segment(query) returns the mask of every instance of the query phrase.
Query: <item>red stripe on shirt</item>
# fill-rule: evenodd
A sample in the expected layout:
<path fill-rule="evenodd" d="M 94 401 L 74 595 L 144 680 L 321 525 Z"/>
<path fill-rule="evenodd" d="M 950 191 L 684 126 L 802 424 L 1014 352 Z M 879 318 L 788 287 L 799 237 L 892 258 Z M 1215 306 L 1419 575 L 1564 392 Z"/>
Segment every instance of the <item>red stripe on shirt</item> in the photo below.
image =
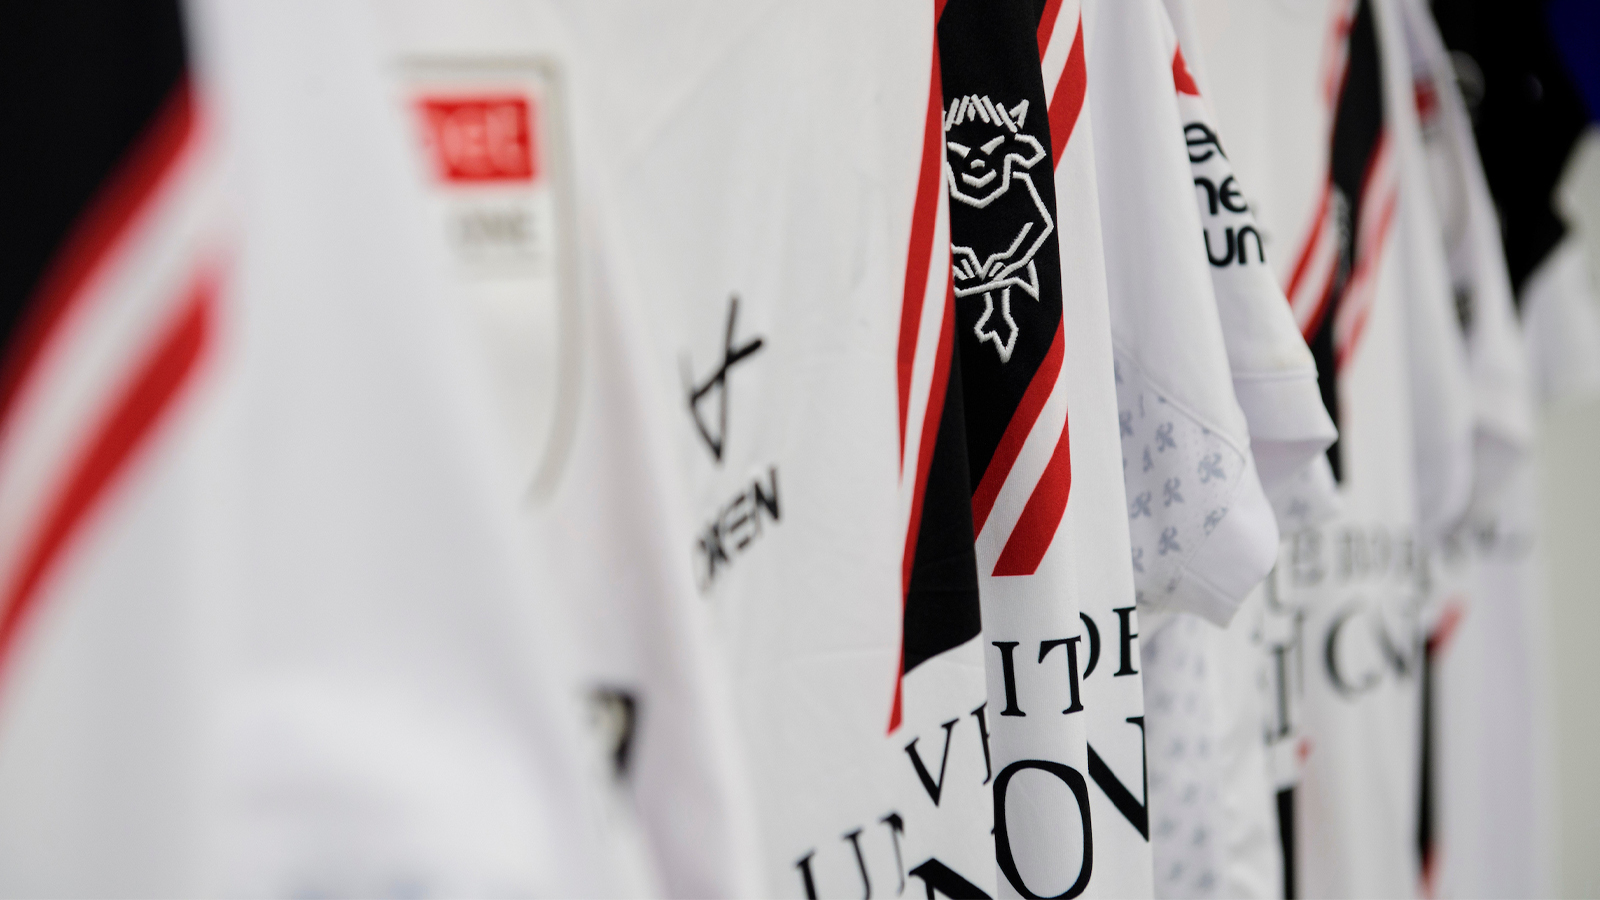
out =
<path fill-rule="evenodd" d="M 924 497 L 947 392 L 954 339 L 954 296 L 953 281 L 949 279 L 927 409 L 924 416 L 911 510 L 907 530 L 902 571 L 902 616 L 907 600 L 919 535 Z M 903 679 L 904 653 L 902 627 L 902 646 L 897 665 L 895 692 L 889 727 L 890 734 L 898 728 L 901 720 L 901 683 Z"/>
<path fill-rule="evenodd" d="M 1303 279 L 1307 273 L 1323 231 L 1326 226 L 1327 212 L 1332 193 L 1333 185 L 1331 177 L 1324 184 L 1321 197 L 1317 205 L 1311 229 L 1304 242 L 1285 290 L 1292 303 Z"/>
<path fill-rule="evenodd" d="M 993 574 L 998 576 L 1033 575 L 1053 540 L 1064 513 L 1070 491 L 1071 477 L 1069 428 L 1065 421 L 1056 447 L 1042 477 L 1034 489 L 996 564 Z"/>
<path fill-rule="evenodd" d="M 1038 26 L 1037 37 L 1038 52 L 1041 60 L 1046 55 L 1051 37 L 1058 17 L 1061 4 L 1061 0 L 1047 0 Z"/>
<path fill-rule="evenodd" d="M 1310 343 L 1320 327 L 1330 305 L 1338 270 L 1337 262 L 1328 272 L 1315 307 L 1311 315 L 1302 329 L 1303 339 Z"/>
<path fill-rule="evenodd" d="M 923 150 L 914 205 L 903 296 L 897 359 L 899 428 L 901 464 L 903 470 L 910 388 L 926 290 L 938 206 L 943 149 L 942 84 L 938 49 L 935 41 L 932 56 L 930 85 L 924 131 Z"/>
<path fill-rule="evenodd" d="M 117 477 L 125 471 L 133 454 L 146 444 L 155 427 L 193 373 L 210 334 L 216 282 L 209 274 L 197 277 L 184 302 L 108 408 L 108 413 L 83 444 L 63 485 L 46 508 L 47 512 L 25 543 L 21 563 L 4 594 L 4 608 L 0 615 L 0 664 L 7 660 L 22 623 L 38 604 L 41 583 Z"/>
<path fill-rule="evenodd" d="M 1442 653 L 1456 633 L 1467 611 L 1467 596 L 1462 593 L 1457 593 L 1444 602 L 1442 611 L 1434 628 L 1426 640 L 1427 649 L 1434 653 Z"/>
<path fill-rule="evenodd" d="M 1172 71 L 1175 89 L 1180 93 L 1199 96 L 1200 92 L 1192 75 L 1188 69 L 1180 48 L 1175 50 L 1172 62 Z"/>
<path fill-rule="evenodd" d="M 181 78 L 145 130 L 78 219 L 41 281 L 0 365 L 0 430 L 5 428 L 11 407 L 33 370 L 42 351 L 68 313 L 85 296 L 85 286 L 109 256 L 114 246 L 130 231 L 133 220 L 146 207 L 196 128 L 193 95 L 186 78 Z"/>
<path fill-rule="evenodd" d="M 1083 42 L 1082 20 L 1080 15 L 1071 49 L 1050 103 L 1049 114 L 1052 146 L 1053 166 L 1058 166 L 1063 153 L 1074 129 L 1083 104 L 1086 88 L 1086 71 Z"/>
<path fill-rule="evenodd" d="M 1358 285 L 1365 291 L 1376 276 L 1376 270 L 1387 242 L 1387 238 L 1397 205 L 1399 190 L 1394 190 L 1387 198 L 1381 211 L 1373 237 L 1376 244 L 1363 257 L 1357 272 L 1351 279 L 1353 285 Z M 1348 340 L 1335 348 L 1336 370 L 1341 370 L 1356 351 L 1372 308 L 1373 302 L 1368 300 L 1356 312 Z M 1372 284 L 1371 289 L 1375 291 L 1376 285 Z"/>
<path fill-rule="evenodd" d="M 1064 323 L 1058 323 L 1058 327 L 1047 353 L 1033 377 L 1003 435 L 972 497 L 974 535 L 980 534 L 1000 491 L 1058 379 L 1064 356 Z"/>

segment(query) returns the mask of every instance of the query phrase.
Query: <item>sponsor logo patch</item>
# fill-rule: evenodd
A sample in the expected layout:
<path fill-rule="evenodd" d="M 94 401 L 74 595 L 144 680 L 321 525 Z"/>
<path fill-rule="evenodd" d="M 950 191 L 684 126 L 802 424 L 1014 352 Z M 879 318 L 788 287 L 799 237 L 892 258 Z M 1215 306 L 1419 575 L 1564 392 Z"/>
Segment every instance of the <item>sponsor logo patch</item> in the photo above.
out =
<path fill-rule="evenodd" d="M 416 102 L 426 126 L 425 135 L 439 178 L 453 182 L 510 181 L 531 181 L 538 176 L 534 121 L 529 100 L 526 96 L 503 95 L 499 96 L 425 97 Z"/>

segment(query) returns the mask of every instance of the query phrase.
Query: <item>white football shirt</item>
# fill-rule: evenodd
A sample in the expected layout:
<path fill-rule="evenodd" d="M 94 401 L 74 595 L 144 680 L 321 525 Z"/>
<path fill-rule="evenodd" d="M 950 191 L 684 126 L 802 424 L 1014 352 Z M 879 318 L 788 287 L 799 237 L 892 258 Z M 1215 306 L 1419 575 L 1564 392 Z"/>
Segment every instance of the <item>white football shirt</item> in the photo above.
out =
<path fill-rule="evenodd" d="M 944 104 L 935 70 L 933 8 L 903 3 L 812 8 L 669 4 L 621 9 L 573 8 L 584 43 L 605 61 L 593 102 L 613 111 L 604 187 L 607 285 L 643 327 L 644 341 L 626 363 L 640 367 L 666 441 L 667 475 L 681 490 L 670 551 L 692 567 L 697 597 L 716 617 L 757 802 L 762 842 L 762 894 L 792 896 L 997 889 L 991 787 L 1000 773 L 995 704 L 988 701 L 985 657 L 998 652 L 979 641 L 976 592 L 964 618 L 923 607 L 924 594 L 909 592 L 916 546 L 947 546 L 929 529 L 908 546 L 908 521 L 965 526 L 966 579 L 973 582 L 970 512 L 924 520 L 918 514 L 934 445 L 945 422 L 952 326 L 949 214 L 942 181 Z"/>
<path fill-rule="evenodd" d="M 1471 369 L 1475 423 L 1474 496 L 1468 519 L 1434 557 L 1424 618 L 1426 630 L 1419 839 L 1424 892 L 1481 895 L 1497 893 L 1481 876 L 1500 845 L 1519 844 L 1527 860 L 1510 871 L 1531 871 L 1540 854 L 1536 844 L 1538 831 L 1532 822 L 1494 838 L 1507 821 L 1482 800 L 1496 792 L 1483 748 L 1506 740 L 1487 733 L 1495 719 L 1484 702 L 1491 681 L 1527 686 L 1534 662 L 1516 614 L 1520 604 L 1483 595 L 1482 559 L 1527 552 L 1512 537 L 1497 535 L 1495 511 L 1503 506 L 1502 490 L 1524 466 L 1532 438 L 1532 398 L 1496 216 L 1450 59 L 1426 6 L 1405 0 L 1398 4 L 1403 19 L 1419 117 L 1457 311 Z M 1490 635 L 1499 635 L 1514 652 L 1502 656 L 1487 649 Z M 1537 765 L 1522 765 L 1517 772 L 1532 773 Z M 1498 617 L 1502 621 L 1489 632 L 1483 629 Z"/>
<path fill-rule="evenodd" d="M 1142 607 L 1150 612 L 1189 610 L 1224 624 L 1243 597 L 1269 570 L 1278 532 L 1250 453 L 1248 425 L 1236 398 L 1211 275 L 1197 235 L 1202 233 L 1173 75 L 1176 38 L 1158 1 L 1095 6 L 1088 45 L 1091 105 L 1119 111 L 1096 124 L 1096 155 L 1114 343 L 1117 349 L 1118 402 L 1135 584 Z"/>
<path fill-rule="evenodd" d="M 7 677 L 6 717 L 0 732 L 0 842 L 6 891 L 21 894 L 608 894 L 625 892 L 598 837 L 599 784 L 580 747 L 580 676 L 560 602 L 538 577 L 554 561 L 530 559 L 511 497 L 516 471 L 497 436 L 488 378 L 459 309 L 450 304 L 443 255 L 430 239 L 402 112 L 391 103 L 373 20 L 358 6 L 325 11 L 265 3 L 188 6 L 206 127 L 222 169 L 176 177 L 100 285 L 99 347 L 63 343 L 57 360 L 85 375 L 115 358 L 107 346 L 140 346 L 126 329 L 157 301 L 207 267 L 216 275 L 194 380 L 60 571 Z"/>
<path fill-rule="evenodd" d="M 1303 761 L 1304 779 L 1292 795 L 1296 878 L 1303 894 L 1397 894 L 1415 890 L 1417 665 L 1420 654 L 1415 542 L 1436 537 L 1463 512 L 1470 487 L 1472 418 L 1466 364 L 1451 318 L 1449 284 L 1413 102 L 1403 34 L 1389 4 L 1225 2 L 1202 18 L 1219 117 L 1236 149 L 1234 163 L 1259 197 L 1271 257 L 1322 371 L 1341 437 L 1329 457 L 1340 483 L 1344 514 L 1329 524 L 1288 533 L 1275 587 L 1283 622 L 1267 630 L 1283 637 L 1284 670 L 1303 675 L 1301 709 L 1285 704 L 1292 726 L 1278 738 L 1291 782 L 1294 762 Z"/>
<path fill-rule="evenodd" d="M 1153 835 L 1158 896 L 1264 896 L 1281 885 L 1274 791 L 1260 734 L 1265 726 L 1267 661 L 1262 640 L 1262 593 L 1253 589 L 1243 612 L 1222 631 L 1183 617 L 1151 638 L 1146 647 L 1154 659 L 1146 674 L 1152 754 L 1152 805 L 1157 822 Z M 1316 367 L 1265 254 L 1262 235 L 1226 154 L 1228 144 L 1207 104 L 1205 67 L 1189 0 L 1167 0 L 1165 6 L 1179 41 L 1171 63 L 1212 277 L 1236 394 L 1248 422 L 1251 445 L 1263 486 L 1279 511 L 1332 509 L 1337 502 L 1330 480 L 1307 480 L 1305 468 L 1320 456 L 1336 434 L 1318 392 Z"/>
<path fill-rule="evenodd" d="M 513 496 L 522 504 L 531 548 L 550 558 L 573 561 L 543 575 L 582 628 L 576 639 L 595 747 L 612 773 L 608 823 L 636 890 L 684 895 L 739 895 L 760 887 L 754 803 L 733 714 L 732 693 L 695 575 L 671 461 L 670 424 L 650 371 L 639 363 L 649 353 L 644 319 L 608 278 L 617 247 L 605 238 L 614 209 L 605 203 L 618 141 L 626 134 L 612 118 L 603 40 L 610 34 L 556 3 L 510 4 L 463 9 L 413 2 L 381 7 L 398 99 L 413 123 L 421 175 L 430 199 L 430 229 L 449 256 L 456 298 L 476 323 L 483 358 L 491 365 L 503 434 L 523 477 Z"/>

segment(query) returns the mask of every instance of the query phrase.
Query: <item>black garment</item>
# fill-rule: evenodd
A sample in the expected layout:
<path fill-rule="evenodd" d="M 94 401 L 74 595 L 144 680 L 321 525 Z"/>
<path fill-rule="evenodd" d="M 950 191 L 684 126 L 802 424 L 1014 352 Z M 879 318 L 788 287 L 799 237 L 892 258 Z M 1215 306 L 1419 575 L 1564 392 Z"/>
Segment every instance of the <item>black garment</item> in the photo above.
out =
<path fill-rule="evenodd" d="M 1341 423 L 1337 373 L 1339 351 L 1334 337 L 1341 306 L 1362 255 L 1377 252 L 1377 248 L 1358 246 L 1358 236 L 1364 233 L 1363 218 L 1383 214 L 1367 202 L 1367 177 L 1383 147 L 1385 133 L 1382 70 L 1374 13 L 1370 2 L 1359 0 L 1347 40 L 1347 68 L 1336 105 L 1331 140 L 1330 165 L 1330 196 L 1337 218 L 1337 260 L 1334 275 L 1321 306 L 1321 313 L 1307 342 L 1317 365 L 1320 390 L 1327 412 L 1337 426 Z M 1335 480 L 1342 481 L 1342 450 L 1338 439 L 1326 451 Z"/>
<path fill-rule="evenodd" d="M 1544 0 L 1519 0 L 1510 4 L 1496 0 L 1433 0 L 1433 13 L 1456 62 L 1458 77 L 1474 118 L 1475 136 L 1492 195 L 1499 210 L 1507 262 L 1519 304 L 1525 280 L 1565 236 L 1566 227 L 1554 207 L 1554 189 L 1587 119 L 1586 110 L 1550 35 Z"/>
<path fill-rule="evenodd" d="M 0 275 L 0 347 L 7 346 L 45 271 L 82 213 L 173 92 L 185 69 L 184 41 L 178 4 L 171 0 L 54 0 L 8 5 L 0 25 L 0 121 L 6 124 L 0 147 Z"/>
<path fill-rule="evenodd" d="M 1052 343 L 1062 316 L 1060 265 L 1055 232 L 1056 207 L 1049 119 L 1036 37 L 1042 6 L 1029 0 L 949 0 L 937 25 L 943 101 L 943 152 L 956 172 L 983 179 L 981 205 L 951 197 L 951 245 L 973 249 L 986 272 L 978 274 L 958 261 L 953 340 L 948 383 L 929 472 L 905 608 L 903 672 L 980 634 L 981 626 L 971 498 Z M 957 107 L 972 102 L 968 115 L 956 115 Z"/>

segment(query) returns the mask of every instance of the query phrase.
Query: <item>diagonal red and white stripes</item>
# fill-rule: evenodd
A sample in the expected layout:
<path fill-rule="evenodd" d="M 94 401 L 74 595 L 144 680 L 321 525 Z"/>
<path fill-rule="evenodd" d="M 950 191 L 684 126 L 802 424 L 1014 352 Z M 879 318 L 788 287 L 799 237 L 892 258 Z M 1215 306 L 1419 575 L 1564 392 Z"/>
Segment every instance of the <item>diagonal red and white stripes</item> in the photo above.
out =
<path fill-rule="evenodd" d="M 1354 261 L 1339 308 L 1333 320 L 1336 367 L 1341 370 L 1357 349 L 1376 297 L 1378 272 L 1398 204 L 1399 186 L 1392 144 L 1386 131 L 1380 137 L 1363 181 L 1360 204 L 1361 213 L 1356 229 Z"/>
<path fill-rule="evenodd" d="M 1340 370 L 1357 349 L 1375 298 L 1377 273 L 1395 213 L 1399 190 L 1392 147 L 1386 131 L 1380 132 L 1369 158 L 1358 198 L 1342 198 L 1329 172 L 1284 288 L 1301 333 L 1309 343 L 1323 326 L 1330 309 L 1336 307 L 1333 324 L 1335 367 Z M 1334 4 L 1321 64 L 1322 96 L 1330 115 L 1337 109 L 1349 78 L 1349 39 L 1355 23 L 1355 0 Z M 1355 228 L 1349 272 L 1341 273 L 1341 246 L 1346 226 Z M 1347 225 L 1348 211 L 1341 206 L 1354 201 L 1360 220 Z"/>
<path fill-rule="evenodd" d="M 1333 214 L 1333 181 L 1329 177 L 1324 183 L 1309 229 L 1285 285 L 1285 292 L 1299 328 L 1308 341 L 1318 326 L 1331 290 L 1339 259 L 1338 233 L 1340 224 L 1331 220 Z"/>
<path fill-rule="evenodd" d="M 943 181 L 944 150 L 941 69 L 936 35 L 930 32 L 931 52 L 930 78 L 921 156 L 908 250 L 897 353 L 897 377 L 901 460 L 901 512 L 907 525 L 902 564 L 901 600 L 905 602 L 909 591 L 922 518 L 924 499 L 948 386 L 954 337 L 954 290 L 951 267 L 948 196 Z M 902 715 L 901 677 L 903 658 L 898 666 L 889 726 L 890 733 L 899 727 Z M 936 0 L 933 20 L 936 24 L 944 2 Z"/>
<path fill-rule="evenodd" d="M 1065 387 L 1061 381 L 1066 322 L 1063 315 L 1046 356 L 1034 376 L 973 494 L 974 532 L 978 535 L 980 566 L 990 566 L 994 576 L 1034 575 L 1055 535 L 1065 511 L 1071 484 L 1070 446 Z M 1086 74 L 1081 16 L 1077 3 L 1055 0 L 1047 5 L 1039 25 L 1038 37 L 1051 132 L 1053 166 L 1059 169 L 1085 100 Z M 1063 290 L 1068 280 L 1063 272 Z"/>
<path fill-rule="evenodd" d="M 908 524 L 902 564 L 902 596 L 909 590 L 929 472 L 947 390 L 954 342 L 954 297 L 951 267 L 948 200 L 942 176 L 944 157 L 941 75 L 935 40 L 921 162 L 908 251 L 897 356 L 903 513 Z M 1059 325 L 1046 356 L 1030 383 L 972 497 L 974 533 L 979 536 L 979 563 L 996 575 L 1031 575 L 1038 569 L 1064 514 L 1071 483 L 1070 447 L 1062 371 L 1065 323 Z M 1085 100 L 1086 78 L 1081 17 L 1075 1 L 1051 0 L 1038 29 L 1055 165 L 1059 165 Z M 900 723 L 901 704 L 898 683 L 889 730 Z M 935 22 L 943 4 L 935 3 Z"/>
<path fill-rule="evenodd" d="M 1059 1 L 1051 4 L 1040 24 L 1040 53 L 1051 125 L 1053 164 L 1059 167 L 1064 152 L 1071 139 L 1085 99 L 1087 83 L 1082 18 L 1077 3 L 1068 3 L 1064 12 Z M 1060 27 L 1051 19 L 1052 13 L 1060 21 Z"/>
<path fill-rule="evenodd" d="M 6 664 L 18 636 L 75 539 L 191 380 L 213 332 L 218 274 L 205 263 L 215 226 L 218 168 L 206 149 L 205 128 L 189 83 L 182 81 L 81 217 L 46 274 L 10 347 L 0 377 L 0 667 Z"/>
<path fill-rule="evenodd" d="M 1312 340 L 1332 307 L 1337 306 L 1333 324 L 1336 366 L 1342 368 L 1359 344 L 1376 292 L 1377 273 L 1396 212 L 1399 188 L 1391 143 L 1386 132 L 1379 135 L 1365 174 L 1357 206 L 1361 213 L 1355 227 L 1353 258 L 1336 304 L 1334 294 L 1339 287 L 1340 239 L 1346 213 L 1338 207 L 1341 201 L 1330 176 L 1324 185 L 1311 226 L 1292 267 L 1285 289 L 1298 326 L 1308 342 Z"/>

